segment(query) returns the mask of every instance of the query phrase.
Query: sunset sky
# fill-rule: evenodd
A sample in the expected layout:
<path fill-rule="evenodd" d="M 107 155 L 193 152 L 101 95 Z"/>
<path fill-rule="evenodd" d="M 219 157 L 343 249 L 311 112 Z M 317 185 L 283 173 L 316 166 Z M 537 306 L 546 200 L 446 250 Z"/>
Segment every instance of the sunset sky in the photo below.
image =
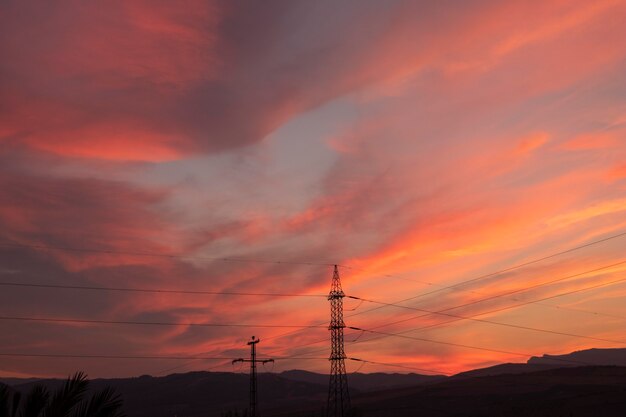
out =
<path fill-rule="evenodd" d="M 280 359 L 266 369 L 278 372 L 294 368 L 329 372 L 329 303 L 325 297 L 238 296 L 22 287 L 13 284 L 323 295 L 329 292 L 333 264 L 338 264 L 345 294 L 390 303 L 414 297 L 405 306 L 501 323 L 489 323 L 387 306 L 346 298 L 346 325 L 416 338 L 388 337 L 346 329 L 347 356 L 406 367 L 347 361 L 347 372 L 456 372 L 546 353 L 557 354 L 585 348 L 626 345 L 626 213 L 626 1 L 577 1 L 125 1 L 104 2 L 3 1 L 0 5 L 0 284 L 0 372 L 0 376 L 63 376 L 82 369 L 92 377 L 156 375 L 195 370 L 246 371 L 228 359 L 247 356 L 250 335 L 260 337 L 259 354 L 264 357 L 305 357 L 314 359 Z M 18 357 L 11 354 L 54 355 L 220 357 L 206 360 Z M 24 321 L 19 317 L 181 323 L 173 326 Z M 187 323 L 319 326 L 305 329 L 191 326 Z M 453 289 L 444 287 L 489 275 Z"/>

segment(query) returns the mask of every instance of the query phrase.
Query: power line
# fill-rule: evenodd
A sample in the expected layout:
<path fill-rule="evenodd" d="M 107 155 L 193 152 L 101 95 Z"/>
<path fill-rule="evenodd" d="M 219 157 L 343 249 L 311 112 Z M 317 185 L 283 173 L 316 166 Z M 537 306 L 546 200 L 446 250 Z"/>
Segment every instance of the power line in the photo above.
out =
<path fill-rule="evenodd" d="M 49 322 L 60 322 L 98 324 L 133 325 L 181 326 L 222 327 L 242 327 L 265 328 L 295 328 L 300 329 L 325 327 L 321 325 L 308 325 L 304 326 L 296 325 L 243 324 L 237 323 L 228 324 L 224 323 L 193 323 L 151 322 L 129 321 L 92 320 L 80 319 L 67 319 L 35 317 L 22 317 L 0 316 L 0 320 L 38 321 Z M 430 314 L 439 314 L 454 317 L 459 320 L 474 320 L 498 325 L 523 329 L 583 338 L 619 343 L 624 342 L 597 338 L 528 327 L 477 319 L 473 318 L 476 316 L 466 317 L 442 313 L 444 310 L 437 312 L 430 311 L 407 306 L 395 305 L 392 303 L 383 303 L 386 305 L 393 305 L 397 307 L 427 312 L 426 315 L 410 318 L 412 319 L 423 317 Z M 617 280 L 610 283 L 604 283 L 595 285 L 584 289 L 574 290 L 560 296 L 608 285 L 615 283 L 625 281 L 623 280 Z M 487 314 L 493 312 L 500 311 L 556 297 L 554 296 L 507 307 L 481 314 Z M 576 276 L 582 275 L 590 272 L 594 272 L 624 263 L 626 261 L 574 275 Z M 372 300 L 353 297 L 364 301 L 382 303 Z M 396 324 L 399 322 L 394 322 L 379 327 L 385 327 L 392 324 Z M 445 310 L 458 308 L 461 306 L 457 306 Z M 310 344 L 319 343 L 318 341 Z"/>
<path fill-rule="evenodd" d="M 582 288 L 565 292 L 535 300 L 528 301 L 511 306 L 509 306 L 471 316 L 471 318 L 482 315 L 514 308 L 547 300 L 590 290 L 620 283 L 626 282 L 625 278 L 604 283 L 596 284 Z M 272 350 L 270 354 L 288 349 L 295 349 L 325 342 L 327 342 L 327 339 L 321 339 L 309 343 Z M 456 321 L 464 320 L 461 318 L 454 318 L 456 319 L 436 324 L 415 329 L 411 329 L 401 333 L 406 333 L 447 324 Z M 432 313 L 428 313 L 423 315 L 413 317 L 385 324 L 385 325 L 375 327 L 374 329 L 388 326 L 408 321 L 427 316 Z M 610 268 L 617 264 L 612 264 L 576 275 L 574 276 L 579 276 L 588 273 Z M 360 343 L 378 340 L 389 336 L 383 336 L 351 342 L 352 343 Z M 271 337 L 276 338 L 288 334 L 292 334 L 300 330 L 296 330 L 283 334 Z M 624 343 L 622 342 L 617 342 L 611 341 L 611 343 Z M 461 306 L 457 306 L 449 309 L 457 308 Z M 354 314 L 346 317 L 354 316 Z M 314 350 L 317 352 L 322 350 Z"/>
<path fill-rule="evenodd" d="M 626 232 L 620 232 L 620 233 L 604 238 L 558 252 L 545 256 L 490 273 L 479 276 L 448 286 L 441 286 L 440 289 L 420 294 L 394 302 L 395 304 L 406 302 L 448 289 L 454 289 L 465 284 L 483 279 L 514 270 L 565 254 L 569 253 L 589 247 L 615 239 L 626 236 Z M 387 308 L 389 306 L 380 305 L 382 306 L 375 307 L 344 316 L 348 318 Z M 270 337 L 272 339 L 287 336 L 303 330 L 296 330 Z M 341 267 L 351 269 L 359 269 L 344 265 L 337 265 Z M 431 283 L 428 285 L 437 285 Z M 320 324 L 322 326 L 325 322 Z"/>
<path fill-rule="evenodd" d="M 491 311 L 477 315 L 476 316 L 514 308 L 521 306 L 551 299 L 589 290 L 619 283 L 626 281 L 626 278 L 605 283 L 598 284 L 580 289 L 574 290 L 537 300 L 528 301 L 523 303 Z M 375 328 L 385 327 L 418 318 L 427 316 L 433 313 L 426 313 L 428 314 L 413 317 L 386 324 Z M 409 330 L 401 333 L 406 333 L 417 330 L 421 330 L 427 328 L 435 327 L 439 325 L 450 323 L 454 321 L 464 320 L 461 318 L 455 318 L 457 319 L 442 323 Z M 625 262 L 625 261 L 617 264 L 613 264 L 609 265 L 579 274 L 574 275 L 574 277 L 592 272 L 596 272 L 599 270 L 607 269 Z M 288 348 L 293 349 L 307 346 L 328 341 L 325 339 L 320 340 L 297 346 L 292 346 Z M 380 337 L 364 340 L 352 342 L 353 343 L 358 343 L 367 342 L 384 338 L 389 336 Z M 297 332 L 298 330 L 290 332 L 286 334 L 291 334 Z M 612 343 L 622 343 L 624 342 L 610 341 Z M 353 314 L 346 317 L 354 316 L 358 314 Z M 284 349 L 275 350 L 272 352 L 288 349 Z M 543 331 L 543 329 L 535 329 L 539 331 Z M 461 306 L 449 308 L 453 309 Z M 573 277 L 571 275 L 565 278 Z M 280 337 L 281 335 L 272 337 Z M 576 335 L 577 338 L 580 335 Z"/>
<path fill-rule="evenodd" d="M 428 295 L 432 293 L 454 288 L 476 281 L 491 277 L 502 273 L 507 272 L 547 260 L 556 257 L 582 249 L 602 243 L 625 236 L 626 236 L 626 231 L 614 235 L 571 248 L 539 258 L 538 258 L 522 263 L 503 269 L 459 282 L 459 283 L 447 286 L 429 282 L 419 281 L 391 274 L 383 274 L 380 276 L 391 278 L 405 280 L 432 286 L 437 286 L 442 288 L 419 296 Z M 345 265 L 338 265 L 341 267 L 353 270 L 367 271 L 367 269 Z"/>
<path fill-rule="evenodd" d="M 531 301 L 535 303 L 539 301 L 543 301 L 560 297 L 573 294 L 591 290 L 620 283 L 626 282 L 626 278 L 615 280 L 603 283 L 597 284 L 592 285 L 594 286 L 585 287 L 580 289 L 572 290 L 562 293 L 555 295 L 549 296 L 533 301 Z M 528 301 L 509 307 L 510 308 L 514 308 L 532 303 Z"/>
<path fill-rule="evenodd" d="M 335 265 L 341 268 L 366 271 L 366 268 L 362 268 L 330 262 L 290 261 L 262 259 L 219 257 L 212 257 L 191 255 L 115 250 L 111 249 L 82 248 L 67 246 L 36 244 L 24 244 L 13 242 L 0 242 L 0 247 L 7 247 L 80 252 L 149 257 L 183 259 L 191 259 L 230 262 L 279 264 L 314 266 L 324 266 L 331 267 Z M 626 231 L 625 231 L 592 242 L 539 258 L 504 269 L 467 280 L 448 286 L 441 286 L 435 283 L 413 280 L 388 274 L 382 275 L 385 277 L 395 278 L 413 281 L 427 285 L 442 287 L 434 292 L 454 288 L 475 281 L 530 265 L 611 240 L 626 236 Z"/>
<path fill-rule="evenodd" d="M 391 325 L 426 317 L 432 314 L 439 314 L 460 308 L 480 303 L 486 301 L 504 297 L 513 294 L 522 292 L 563 281 L 585 275 L 591 273 L 602 271 L 608 269 L 621 265 L 626 264 L 626 261 L 622 261 L 597 268 L 579 273 L 563 277 L 546 282 L 530 286 L 500 294 L 473 301 L 433 312 L 429 312 L 418 316 L 415 316 L 386 324 L 378 327 L 387 327 Z M 525 305 L 534 303 L 538 301 L 545 301 L 545 299 L 530 301 L 519 305 Z M 588 289 L 596 288 L 595 286 Z M 350 315 L 355 317 L 356 314 Z M 391 304 L 398 304 L 396 303 L 388 303 Z"/>
<path fill-rule="evenodd" d="M 431 373 L 435 375 L 443 375 L 448 376 L 452 375 L 451 373 L 444 371 L 429 368 L 425 368 L 405 365 L 403 364 L 374 361 L 358 358 L 347 357 L 346 359 L 351 361 L 360 362 L 364 364 L 372 364 L 399 368 L 416 371 L 425 372 Z M 211 367 L 206 369 L 207 370 L 215 369 L 223 366 L 230 365 L 232 361 L 228 361 Z M 172 368 L 159 372 L 160 373 L 181 368 L 179 366 Z M 288 357 L 286 358 L 278 358 L 281 359 L 301 359 L 298 357 Z M 327 358 L 307 358 L 312 360 L 323 359 L 329 359 Z M 355 371 L 350 373 L 353 374 L 357 372 Z"/>
<path fill-rule="evenodd" d="M 229 357 L 185 356 L 145 356 L 123 355 L 103 355 L 81 354 L 36 354 L 14 353 L 0 352 L 0 356 L 9 357 L 31 357 L 54 358 L 87 359 L 129 359 L 166 360 L 224 360 L 226 359 L 231 360 L 235 358 Z M 291 357 L 285 357 L 273 358 L 276 360 L 326 360 L 329 358 L 321 357 L 300 357 L 295 356 Z"/>
<path fill-rule="evenodd" d="M 144 288 L 111 287 L 89 286 L 65 285 L 28 283 L 6 282 L 0 282 L 0 286 L 26 287 L 58 289 L 89 290 L 117 291 L 126 292 L 158 293 L 177 294 L 219 295 L 224 296 L 257 296 L 280 297 L 326 297 L 326 294 L 309 294 L 287 293 L 268 293 L 246 292 L 218 291 L 192 290 L 151 289 Z"/>
<path fill-rule="evenodd" d="M 554 295 L 541 298 L 537 300 L 527 301 L 512 305 L 499 308 L 474 315 L 473 317 L 495 313 L 524 306 L 529 304 L 556 298 L 595 289 L 620 283 L 626 282 L 626 279 L 620 279 L 604 283 L 596 284 L 595 285 L 565 292 Z M 416 329 L 412 330 L 421 330 L 451 323 L 461 319 L 456 319 L 440 323 L 434 324 Z M 619 316 L 614 317 L 623 318 Z M 602 314 L 601 312 L 596 314 Z"/>
<path fill-rule="evenodd" d="M 484 312 L 478 314 L 473 317 L 484 315 L 491 314 L 515 308 L 527 305 L 531 303 L 535 303 L 538 301 L 543 301 L 586 291 L 620 283 L 626 282 L 626 279 L 620 279 L 604 283 L 596 284 L 592 286 L 574 290 L 569 291 L 555 295 L 544 297 L 538 300 L 524 302 L 510 306 L 507 306 Z M 449 321 L 447 322 L 441 323 L 434 325 L 427 326 L 419 329 L 413 329 L 415 330 L 419 330 L 449 323 L 454 321 Z"/>
<path fill-rule="evenodd" d="M 354 297 L 350 297 L 373 303 L 380 304 L 418 311 L 425 312 L 429 315 L 440 315 L 448 317 L 453 317 L 462 320 L 474 321 L 489 324 L 519 329 L 566 336 L 613 343 L 626 344 L 626 342 L 600 338 L 563 332 L 525 326 L 499 322 L 483 319 L 478 319 L 472 316 L 463 316 L 435 311 L 400 305 L 398 304 L 388 303 L 372 300 Z"/>
<path fill-rule="evenodd" d="M 108 287 L 86 286 L 64 285 L 28 283 L 6 282 L 0 282 L 0 286 L 8 286 L 19 287 L 82 290 L 97 290 L 121 292 L 161 293 L 172 294 L 187 294 L 229 296 L 256 296 L 279 297 L 312 297 L 310 298 L 328 297 L 324 294 L 309 294 L 287 293 L 267 293 L 245 292 L 219 291 L 193 290 L 150 289 L 146 288 Z M 622 316 L 593 311 L 578 309 L 555 305 L 536 303 L 540 305 L 551 308 L 580 312 L 595 315 L 600 315 L 615 318 L 626 319 L 626 317 Z M 359 297 L 347 297 L 360 300 L 359 306 L 343 311 L 355 311 L 365 300 Z M 476 291 L 470 291 L 471 293 L 484 294 Z M 516 298 L 508 297 L 516 301 L 520 301 Z"/>
<path fill-rule="evenodd" d="M 186 367 L 188 364 L 196 362 L 193 360 L 189 362 L 188 362 L 172 367 L 155 372 L 155 375 L 163 375 L 174 370 L 180 369 Z M 233 364 L 232 363 L 232 359 L 230 359 L 225 362 L 223 362 L 219 364 L 208 368 L 204 368 L 203 370 L 208 371 L 219 368 L 220 367 Z"/>
<path fill-rule="evenodd" d="M 601 316 L 626 320 L 626 316 L 619 315 L 602 312 L 593 311 L 589 310 L 570 307 L 558 305 L 541 303 L 542 302 L 535 302 L 534 304 L 541 306 L 546 307 L 567 311 L 578 312 L 597 316 Z M 519 299 L 511 297 L 510 299 L 516 301 L 522 301 Z"/>
<path fill-rule="evenodd" d="M 42 284 L 32 283 L 0 282 L 0 286 L 30 287 L 64 289 L 89 290 L 118 291 L 160 293 L 221 295 L 246 296 L 305 297 L 326 297 L 325 294 L 270 293 L 238 292 L 226 292 L 195 290 L 181 290 L 111 287 Z M 174 258 L 185 258 L 230 261 L 293 264 L 319 266 L 333 266 L 333 264 L 324 263 L 281 261 L 235 258 L 204 257 L 169 254 L 161 254 L 112 250 L 89 249 L 83 248 L 53 246 L 49 245 L 30 245 L 1 242 L 0 246 L 32 248 L 39 249 L 105 253 Z M 417 281 L 427 285 L 440 286 L 440 289 L 425 293 L 406 299 L 395 302 L 396 304 L 418 298 L 447 289 L 453 289 L 459 286 L 526 266 L 614 239 L 625 236 L 626 231 L 618 234 L 582 245 L 494 272 L 477 277 L 449 286 L 443 286 L 433 283 Z M 366 270 L 363 268 L 358 268 L 346 265 L 336 265 L 339 267 L 356 270 Z M 385 307 L 383 306 L 346 316 L 350 317 Z M 396 277 L 387 273 L 386 277 Z"/>
<path fill-rule="evenodd" d="M 554 254 L 505 269 L 507 270 L 502 270 L 453 285 L 441 289 L 454 288 L 469 282 L 495 275 L 535 263 L 563 254 L 567 253 L 622 236 L 626 234 L 626 232 L 597 241 L 573 248 Z M 195 325 L 192 323 L 151 323 L 129 322 L 110 322 L 106 324 L 152 324 L 163 325 Z M 174 255 L 168 255 L 140 253 L 125 253 L 128 254 L 133 254 L 137 255 L 150 256 L 154 255 L 159 256 L 178 257 Z M 366 313 L 384 307 L 384 306 L 364 311 L 347 316 L 348 317 Z M 303 327 L 295 326 L 280 326 L 272 325 L 272 327 L 294 327 L 304 329 L 306 328 L 317 327 L 316 325 Z M 412 299 L 430 294 L 431 293 L 426 293 L 410 298 Z M 238 261 L 237 259 L 215 258 L 217 259 Z M 61 250 L 70 248 L 56 248 Z M 240 260 L 243 261 L 256 261 L 254 260 Z M 254 326 L 252 325 L 238 325 L 241 326 Z M 315 264 L 325 266 L 328 264 Z M 271 338 L 282 337 L 278 335 Z M 202 323 L 196 325 L 208 325 Z M 350 268 L 345 265 L 341 267 Z M 402 300 L 398 302 L 403 302 L 407 300 Z M 111 251 L 106 251 L 107 253 L 111 253 Z M 285 262 L 276 262 L 279 263 L 287 263 Z M 305 264 L 313 264 L 311 263 L 302 263 Z M 220 325 L 224 327 L 228 325 Z M 51 248 L 45 247 L 48 249 L 53 249 Z M 515 308 L 515 306 L 509 308 Z M 322 322 L 319 327 L 323 324 Z M 294 332 L 289 332 L 290 334 Z"/>
<path fill-rule="evenodd" d="M 626 320 L 626 317 L 624 316 L 617 315 L 600 312 L 589 310 L 577 308 L 568 307 L 559 305 L 547 304 L 539 302 L 532 301 L 531 303 L 544 307 L 562 310 L 571 311 L 589 314 L 590 315 L 611 317 L 612 318 L 617 318 Z M 521 301 L 519 298 L 511 297 L 503 295 L 502 298 L 509 299 L 515 301 Z M 468 291 L 473 294 L 484 295 L 488 295 L 483 292 L 473 291 Z"/>
<path fill-rule="evenodd" d="M 502 297 L 547 285 L 573 278 L 583 275 L 607 269 L 624 264 L 626 261 L 623 261 L 605 266 L 588 271 L 556 279 L 551 281 L 538 284 L 518 290 L 513 291 L 503 294 L 489 297 L 437 311 L 440 313 L 475 304 L 485 301 L 497 298 Z M 410 318 L 387 323 L 381 326 L 377 326 L 376 328 L 387 327 L 392 325 L 425 317 L 433 313 L 428 313 L 422 315 L 410 317 Z M 354 317 L 363 314 L 389 307 L 385 305 L 380 306 L 347 315 L 346 318 Z M 276 338 L 283 337 L 303 330 L 294 330 L 274 336 L 270 338 Z M 541 301 L 545 301 L 545 298 L 524 303 L 523 305 L 535 303 Z M 412 297 L 407 299 L 387 304 L 397 304 L 417 297 Z M 599 286 L 590 287 L 584 290 L 597 288 L 604 285 L 600 284 Z M 618 280 L 612 283 L 622 282 Z M 588 244 L 583 247 L 589 246 L 591 244 Z M 572 252 L 569 250 L 565 252 Z"/>
<path fill-rule="evenodd" d="M 544 301 L 590 290 L 626 282 L 626 278 L 620 279 L 593 285 L 545 297 L 539 299 L 526 301 L 521 303 L 496 309 L 470 316 L 471 317 L 475 317 L 515 308 L 530 304 L 538 303 Z M 459 318 L 452 320 L 412 329 L 405 331 L 399 333 L 402 334 L 435 327 L 462 320 Z M 429 315 L 430 314 L 424 314 L 426 315 L 415 316 L 374 327 L 371 329 L 376 329 L 386 327 Z M 299 345 L 287 347 L 282 349 L 274 350 L 274 352 L 290 349 L 295 349 L 328 341 L 325 339 L 324 339 Z M 378 336 L 370 339 L 349 341 L 351 343 L 363 343 L 382 339 L 389 336 Z M 312 352 L 317 352 L 322 350 L 316 350 Z"/>
<path fill-rule="evenodd" d="M 373 361 L 363 359 L 355 358 L 347 358 L 345 359 L 366 363 L 386 366 L 397 367 L 410 370 L 416 370 L 422 372 L 427 372 L 432 373 L 438 375 L 445 375 L 449 377 L 450 373 L 438 370 L 429 369 L 411 366 L 405 366 L 407 365 L 389 363 Z"/>
<path fill-rule="evenodd" d="M 570 295 L 603 287 L 626 282 L 626 278 L 621 279 L 599 284 L 565 292 L 554 295 L 548 296 L 535 300 L 528 301 L 513 305 L 507 306 L 474 315 L 470 317 L 477 317 L 483 315 L 491 314 L 499 312 L 524 306 L 529 304 Z M 407 330 L 399 333 L 401 334 L 433 328 L 459 321 L 463 319 L 454 319 L 442 323 L 438 323 Z M 385 327 L 390 325 L 397 324 L 425 316 L 427 315 L 419 315 L 421 316 L 416 316 L 372 328 L 375 329 Z M 382 339 L 389 336 L 380 336 L 368 339 L 356 341 L 351 343 L 363 343 Z"/>
<path fill-rule="evenodd" d="M 446 311 L 459 308 L 502 297 L 539 288 L 547 285 L 551 285 L 556 283 L 583 276 L 589 274 L 602 271 L 626 264 L 626 260 L 606 265 L 596 268 L 579 273 L 574 274 L 530 286 L 515 290 L 510 291 L 506 293 L 492 296 L 466 303 L 452 308 L 446 309 Z"/>
<path fill-rule="evenodd" d="M 0 286 L 28 287 L 60 289 L 89 290 L 119 291 L 128 292 L 157 293 L 188 294 L 231 296 L 257 296 L 280 297 L 326 297 L 326 294 L 308 294 L 286 293 L 266 293 L 215 291 L 193 290 L 148 289 L 144 288 L 108 287 L 60 285 L 28 283 L 4 282 L 0 282 Z M 601 313 L 600 312 L 590 311 L 546 304 L 539 304 L 546 307 L 576 311 L 596 315 L 602 315 L 610 317 L 626 319 L 626 317 Z M 348 296 L 350 298 L 356 299 L 362 302 L 366 301 L 383 305 L 395 306 L 402 308 L 410 308 L 396 303 L 385 303 L 377 301 L 364 299 L 360 297 Z M 432 314 L 440 314 L 437 312 L 432 312 Z M 512 298 L 514 300 L 518 301 L 518 299 Z M 422 310 L 427 312 L 429 310 Z"/>
<path fill-rule="evenodd" d="M 620 279 L 581 288 L 565 292 L 535 300 L 532 300 L 511 306 L 506 307 L 472 316 L 473 317 L 514 308 L 529 304 L 537 303 L 548 300 L 569 295 L 616 284 L 626 282 L 626 279 Z M 327 342 L 327 338 L 303 344 L 270 351 L 270 353 L 276 352 L 288 349 L 295 349 L 325 342 Z M 463 320 L 460 318 L 442 323 L 409 330 L 402 333 L 407 333 L 412 331 L 419 330 L 453 322 Z M 386 327 L 386 326 L 403 322 L 428 315 L 428 314 L 410 318 L 386 324 L 385 325 L 376 327 L 374 328 Z M 382 337 L 377 337 L 364 340 L 354 341 L 350 343 L 360 343 L 372 341 L 388 337 L 390 336 L 383 335 Z M 616 265 L 612 264 L 602 268 L 606 269 Z M 282 337 L 278 335 L 270 338 Z M 596 268 L 591 272 L 597 272 Z M 589 273 L 589 271 L 581 273 L 583 274 Z M 362 335 L 365 330 L 361 330 Z M 317 352 L 322 350 L 316 350 L 313 352 Z M 291 334 L 295 332 L 293 331 L 288 333 Z M 531 355 L 523 355 L 526 356 L 533 356 Z"/>
<path fill-rule="evenodd" d="M 26 317 L 0 316 L 0 320 L 21 321 L 55 322 L 64 323 L 102 324 L 125 325 L 139 325 L 162 326 L 188 326 L 211 327 L 235 327 L 258 328 L 320 328 L 325 326 L 313 325 L 284 325 L 262 324 L 216 323 L 207 323 L 185 322 L 176 323 L 174 322 L 154 322 L 132 321 L 116 321 L 102 320 L 80 319 L 49 318 L 39 317 Z"/>
<path fill-rule="evenodd" d="M 598 316 L 604 316 L 613 318 L 617 318 L 626 320 L 626 317 L 618 315 L 600 312 L 577 308 L 549 304 L 545 304 L 538 302 L 532 302 L 540 306 L 562 310 L 573 311 Z M 474 290 L 468 290 L 469 293 L 483 296 L 488 294 Z M 363 299 L 356 307 L 345 311 L 355 311 L 360 307 L 363 302 Z M 520 301 L 520 299 L 513 297 L 509 297 L 502 295 L 501 297 L 509 299 L 516 301 Z M 453 290 L 465 292 L 464 290 L 453 289 Z M 378 309 L 378 308 L 369 310 L 372 311 Z M 462 305 L 458 308 L 465 306 L 466 305 Z M 481 300 L 476 301 L 481 303 Z M 540 284 L 543 285 L 548 285 L 546 284 Z M 368 311 L 362 312 L 364 313 Z"/>
<path fill-rule="evenodd" d="M 178 360 L 194 359 L 201 360 L 217 360 L 230 359 L 223 357 L 187 356 L 142 356 L 120 355 L 110 355 L 64 354 L 36 354 L 14 353 L 9 353 L 1 352 L 0 356 L 9 357 L 36 357 L 51 358 L 94 359 L 155 359 Z"/>
<path fill-rule="evenodd" d="M 532 354 L 519 352 L 488 348 L 443 341 L 439 341 L 431 339 L 415 337 L 397 333 L 390 333 L 382 332 L 370 329 L 366 329 L 349 326 L 347 328 L 360 331 L 383 335 L 390 337 L 396 337 L 413 340 L 431 343 L 465 348 L 470 349 L 513 355 L 523 357 L 532 357 Z M 560 358 L 551 357 L 551 359 L 564 362 L 581 364 L 586 365 L 590 365 L 590 363 Z"/>
<path fill-rule="evenodd" d="M 394 302 L 395 303 L 400 303 L 420 298 L 439 292 L 450 289 L 454 289 L 467 284 L 508 272 L 531 265 L 569 253 L 621 237 L 626 236 L 626 232 L 620 232 L 620 233 L 598 240 L 594 241 L 562 251 L 538 258 L 510 267 L 462 281 L 458 283 L 446 286 L 442 286 L 439 289 L 423 293 Z M 378 310 L 387 307 L 385 306 L 381 306 L 363 311 L 346 316 L 346 317 L 350 317 Z"/>
<path fill-rule="evenodd" d="M 548 259 L 552 258 L 601 243 L 624 236 L 626 232 L 615 235 L 556 253 L 520 264 L 488 274 L 484 275 L 449 286 L 443 287 L 435 292 L 447 289 L 453 289 L 459 286 L 482 279 L 537 263 Z M 576 290 L 550 297 L 546 297 L 542 299 L 531 301 L 508 308 L 514 308 L 523 305 L 533 303 L 537 303 L 544 300 L 554 298 L 592 289 L 625 281 L 623 280 L 617 280 L 609 283 L 596 285 L 582 289 Z M 350 317 L 365 313 L 382 308 L 383 306 L 353 314 L 346 316 Z M 286 336 L 301 331 L 297 330 L 270 337 L 275 338 Z M 319 343 L 326 341 L 326 339 L 308 343 L 304 345 L 296 346 L 295 348 L 301 347 Z M 402 302 L 431 294 L 432 292 L 421 294 L 416 297 L 399 301 Z M 342 265 L 342 267 L 350 269 L 359 269 Z M 611 265 L 601 269 L 605 269 L 615 265 Z M 365 342 L 374 339 L 369 339 L 360 342 Z M 550 307 L 561 308 L 560 306 L 552 306 Z M 437 285 L 430 283 L 425 283 L 429 285 Z M 594 314 L 602 314 L 600 313 L 590 312 Z M 547 285 L 550 283 L 545 283 L 541 285 Z M 531 355 L 522 355 L 525 356 L 533 356 Z M 462 320 L 460 317 L 458 320 Z"/>

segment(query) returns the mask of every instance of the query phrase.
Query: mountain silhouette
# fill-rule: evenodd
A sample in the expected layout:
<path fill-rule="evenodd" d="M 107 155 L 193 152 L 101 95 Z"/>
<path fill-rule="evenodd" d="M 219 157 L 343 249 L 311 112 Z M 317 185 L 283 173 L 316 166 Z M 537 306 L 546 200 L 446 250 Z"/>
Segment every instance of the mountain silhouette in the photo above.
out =
<path fill-rule="evenodd" d="M 406 374 L 400 374 L 394 373 L 390 374 L 384 373 L 353 373 L 348 375 L 350 388 L 354 390 L 363 391 L 370 391 L 418 385 L 432 383 L 445 379 L 446 377 L 442 375 L 423 375 L 414 373 Z M 294 381 L 300 381 L 327 386 L 329 381 L 329 375 L 325 374 L 320 374 L 307 371 L 297 370 L 290 370 L 278 374 L 282 377 Z"/>
<path fill-rule="evenodd" d="M 617 366 L 626 363 L 626 349 L 589 349 L 562 355 L 546 355 L 530 358 L 527 363 L 509 363 L 460 373 L 451 377 L 413 374 L 349 374 L 348 379 L 353 403 L 365 417 L 372 417 L 428 415 L 432 417 L 455 416 L 509 416 L 513 417 L 582 416 L 623 417 L 626 413 L 626 367 Z M 96 379 L 90 383 L 94 392 L 109 385 L 123 396 L 124 410 L 130 417 L 217 417 L 229 411 L 243 410 L 248 407 L 248 374 L 221 372 L 191 372 L 160 377 L 144 376 L 132 378 Z M 259 374 L 259 408 L 264 416 L 281 415 L 309 417 L 320 415 L 328 393 L 328 375 L 293 369 L 279 374 L 265 373 Z M 37 381 L 54 390 L 64 382 L 58 379 L 26 380 L 6 378 L 15 390 L 26 393 Z"/>
<path fill-rule="evenodd" d="M 562 367 L 565 366 L 576 366 L 581 364 L 590 365 L 605 365 L 626 366 L 626 349 L 620 348 L 607 348 L 601 349 L 597 348 L 593 348 L 560 355 L 550 355 L 546 354 L 540 357 L 532 357 L 528 360 L 528 364 L 537 365 L 550 365 Z M 566 361 L 573 361 L 569 363 Z"/>
<path fill-rule="evenodd" d="M 507 374 L 519 374 L 558 368 L 596 365 L 597 366 L 626 366 L 626 349 L 618 348 L 600 349 L 594 348 L 558 355 L 545 354 L 539 357 L 535 356 L 531 357 L 526 363 L 509 363 L 501 364 L 489 367 L 476 369 L 456 374 L 454 378 L 462 378 L 484 376 L 491 376 Z"/>

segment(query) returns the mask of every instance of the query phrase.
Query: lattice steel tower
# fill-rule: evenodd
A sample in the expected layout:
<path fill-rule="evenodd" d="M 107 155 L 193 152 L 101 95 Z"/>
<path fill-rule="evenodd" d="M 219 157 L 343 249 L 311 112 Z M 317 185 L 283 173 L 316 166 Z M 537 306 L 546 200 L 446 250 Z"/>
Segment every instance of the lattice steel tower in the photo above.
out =
<path fill-rule="evenodd" d="M 329 359 L 331 363 L 331 367 L 328 398 L 327 405 L 327 417 L 347 417 L 350 409 L 350 401 L 345 364 L 346 355 L 344 349 L 344 332 L 345 324 L 343 318 L 343 299 L 345 295 L 342 289 L 337 265 L 335 264 L 330 292 L 328 297 L 331 307 L 331 319 L 329 327 L 331 334 L 331 353 Z"/>

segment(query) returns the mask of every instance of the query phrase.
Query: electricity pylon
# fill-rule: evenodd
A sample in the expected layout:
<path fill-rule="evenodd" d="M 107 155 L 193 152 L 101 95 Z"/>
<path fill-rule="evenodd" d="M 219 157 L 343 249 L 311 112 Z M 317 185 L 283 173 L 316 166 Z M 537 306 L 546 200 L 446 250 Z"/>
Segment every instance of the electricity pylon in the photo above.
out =
<path fill-rule="evenodd" d="M 257 392 L 257 377 L 256 366 L 257 362 L 261 362 L 263 364 L 275 361 L 273 359 L 257 360 L 256 357 L 256 346 L 260 341 L 260 339 L 255 339 L 255 336 L 252 336 L 251 340 L 247 344 L 251 346 L 251 358 L 247 359 L 239 358 L 232 361 L 233 364 L 237 362 L 250 362 L 250 392 L 249 417 L 258 417 L 257 412 L 257 405 L 258 401 Z"/>
<path fill-rule="evenodd" d="M 343 299 L 345 295 L 342 289 L 337 265 L 335 264 L 330 292 L 328 297 L 331 307 L 331 319 L 329 327 L 331 334 L 331 353 L 329 359 L 331 363 L 331 367 L 328 398 L 326 417 L 347 417 L 350 409 L 350 401 L 345 364 L 346 355 L 344 348 L 344 332 L 345 324 L 343 318 Z"/>

